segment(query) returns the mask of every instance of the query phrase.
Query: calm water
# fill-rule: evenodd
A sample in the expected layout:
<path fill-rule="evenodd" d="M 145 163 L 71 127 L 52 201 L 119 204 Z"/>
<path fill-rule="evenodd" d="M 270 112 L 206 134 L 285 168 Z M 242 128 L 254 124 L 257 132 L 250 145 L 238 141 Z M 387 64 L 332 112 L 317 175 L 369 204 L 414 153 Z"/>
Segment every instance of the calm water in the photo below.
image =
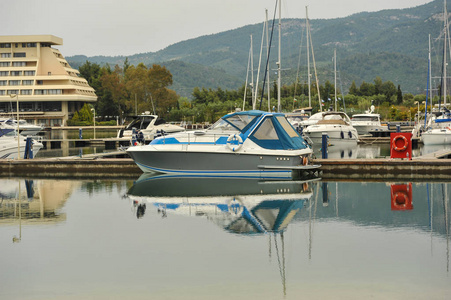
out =
<path fill-rule="evenodd" d="M 302 299 L 449 299 L 451 294 L 449 201 L 450 183 L 306 182 L 263 182 L 252 180 L 239 180 L 148 177 L 141 176 L 134 181 L 97 181 L 0 179 L 0 299 Z"/>

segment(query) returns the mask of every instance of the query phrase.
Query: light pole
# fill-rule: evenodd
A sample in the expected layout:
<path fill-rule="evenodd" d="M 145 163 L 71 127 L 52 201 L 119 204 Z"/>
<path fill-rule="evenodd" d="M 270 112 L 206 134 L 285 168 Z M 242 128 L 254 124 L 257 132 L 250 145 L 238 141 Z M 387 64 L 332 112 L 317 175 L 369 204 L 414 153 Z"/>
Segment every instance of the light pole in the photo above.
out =
<path fill-rule="evenodd" d="M 91 108 L 91 110 L 93 113 L 93 118 L 94 132 L 94 139 L 96 139 L 96 135 L 95 122 L 95 109 L 93 108 Z"/>
<path fill-rule="evenodd" d="M 419 105 L 420 105 L 419 101 L 415 101 L 414 104 L 417 104 L 418 108 L 417 109 L 417 122 L 419 122 L 419 118 L 420 114 L 419 116 L 420 110 Z"/>
<path fill-rule="evenodd" d="M 16 98 L 16 103 L 17 121 L 16 119 L 17 125 L 17 131 L 16 136 L 17 134 L 18 150 L 18 155 L 17 159 L 19 160 L 20 158 L 20 145 L 19 128 L 19 101 L 18 94 L 10 94 L 11 99 Z"/>

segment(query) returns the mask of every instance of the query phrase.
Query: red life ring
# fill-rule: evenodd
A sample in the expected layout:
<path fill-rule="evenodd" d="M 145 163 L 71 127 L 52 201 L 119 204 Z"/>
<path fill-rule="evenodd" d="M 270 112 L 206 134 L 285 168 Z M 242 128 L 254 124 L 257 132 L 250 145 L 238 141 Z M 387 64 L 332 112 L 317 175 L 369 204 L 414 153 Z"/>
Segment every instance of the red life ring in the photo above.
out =
<path fill-rule="evenodd" d="M 406 150 L 408 145 L 408 141 L 406 137 L 402 135 L 397 135 L 393 140 L 393 148 L 396 152 L 397 151 L 401 152 Z M 405 142 L 403 142 L 403 146 L 401 147 L 396 146 L 396 141 L 400 139 L 401 139 Z"/>
<path fill-rule="evenodd" d="M 408 203 L 409 198 L 406 192 L 402 191 L 397 191 L 393 196 L 393 200 L 397 207 L 405 208 L 407 205 L 407 201 Z"/>

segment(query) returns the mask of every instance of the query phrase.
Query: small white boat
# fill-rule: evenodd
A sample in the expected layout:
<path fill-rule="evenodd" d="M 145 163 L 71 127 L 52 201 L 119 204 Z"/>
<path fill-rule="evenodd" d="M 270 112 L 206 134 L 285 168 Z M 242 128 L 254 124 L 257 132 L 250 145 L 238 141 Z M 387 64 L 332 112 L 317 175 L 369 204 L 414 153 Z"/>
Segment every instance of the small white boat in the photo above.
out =
<path fill-rule="evenodd" d="M 21 119 L 18 121 L 15 119 L 10 118 L 8 119 L 3 118 L 5 119 L 0 119 L 0 126 L 2 126 L 5 128 L 10 128 L 16 130 L 19 124 L 19 127 L 19 133 L 24 136 L 36 136 L 39 132 L 43 130 L 43 127 L 38 125 L 31 124 Z M 18 125 L 17 122 L 19 123 Z"/>
<path fill-rule="evenodd" d="M 0 159 L 17 159 L 20 154 L 20 158 L 24 158 L 24 154 L 26 149 L 26 138 L 20 135 L 17 136 L 15 130 L 10 128 L 6 128 L 2 127 L 0 130 Z M 32 147 L 33 157 L 35 157 L 39 151 L 43 146 L 43 144 L 33 139 L 32 142 Z"/>
<path fill-rule="evenodd" d="M 446 127 L 444 128 L 436 128 L 430 129 L 426 131 L 421 134 L 421 141 L 422 141 L 424 145 L 439 145 L 450 144 L 451 146 L 451 129 L 450 127 Z"/>
<path fill-rule="evenodd" d="M 369 135 L 373 131 L 384 131 L 388 130 L 387 126 L 382 126 L 380 118 L 380 114 L 374 113 L 374 106 L 372 105 L 369 111 L 363 114 L 355 114 L 352 116 L 351 123 L 354 128 L 356 128 L 359 135 Z"/>
<path fill-rule="evenodd" d="M 133 130 L 135 128 L 136 132 L 140 131 L 143 133 L 145 141 L 150 141 L 154 139 L 154 137 L 161 133 L 168 134 L 186 130 L 183 127 L 167 123 L 166 123 L 164 119 L 160 118 L 156 115 L 152 115 L 147 111 L 140 115 L 136 116 L 132 122 L 124 129 L 118 131 L 117 138 L 132 138 Z"/>
<path fill-rule="evenodd" d="M 247 177 L 271 179 L 292 178 L 293 173 L 320 168 L 309 164 L 313 151 L 303 138 L 289 123 L 283 113 L 271 113 L 260 111 L 245 111 L 229 114 L 223 117 L 210 128 L 205 130 L 182 132 L 156 138 L 149 145 L 130 147 L 127 152 L 144 172 L 168 173 L 174 175 L 222 176 L 227 177 Z"/>
<path fill-rule="evenodd" d="M 305 136 L 309 138 L 314 144 L 321 144 L 323 133 L 327 133 L 329 144 L 336 145 L 338 144 L 349 143 L 357 145 L 358 137 L 358 131 L 351 125 L 351 121 L 347 114 L 343 112 L 329 111 L 325 112 L 320 112 L 313 115 L 309 120 L 314 125 L 310 125 L 303 131 Z"/>

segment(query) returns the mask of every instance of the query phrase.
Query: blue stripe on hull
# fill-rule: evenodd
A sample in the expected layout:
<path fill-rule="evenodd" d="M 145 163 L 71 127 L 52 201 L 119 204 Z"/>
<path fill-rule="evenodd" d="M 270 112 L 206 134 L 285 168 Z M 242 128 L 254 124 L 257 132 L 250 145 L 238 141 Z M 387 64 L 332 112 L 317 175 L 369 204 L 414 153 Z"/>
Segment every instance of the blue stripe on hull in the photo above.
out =
<path fill-rule="evenodd" d="M 221 177 L 248 178 L 258 178 L 273 179 L 288 178 L 292 178 L 292 170 L 268 170 L 264 169 L 260 170 L 241 170 L 221 171 L 193 170 L 175 170 L 156 168 L 139 163 L 135 161 L 136 164 L 145 172 L 150 172 L 163 173 L 180 176 L 187 176 L 194 177 L 192 176 L 213 177 Z"/>

